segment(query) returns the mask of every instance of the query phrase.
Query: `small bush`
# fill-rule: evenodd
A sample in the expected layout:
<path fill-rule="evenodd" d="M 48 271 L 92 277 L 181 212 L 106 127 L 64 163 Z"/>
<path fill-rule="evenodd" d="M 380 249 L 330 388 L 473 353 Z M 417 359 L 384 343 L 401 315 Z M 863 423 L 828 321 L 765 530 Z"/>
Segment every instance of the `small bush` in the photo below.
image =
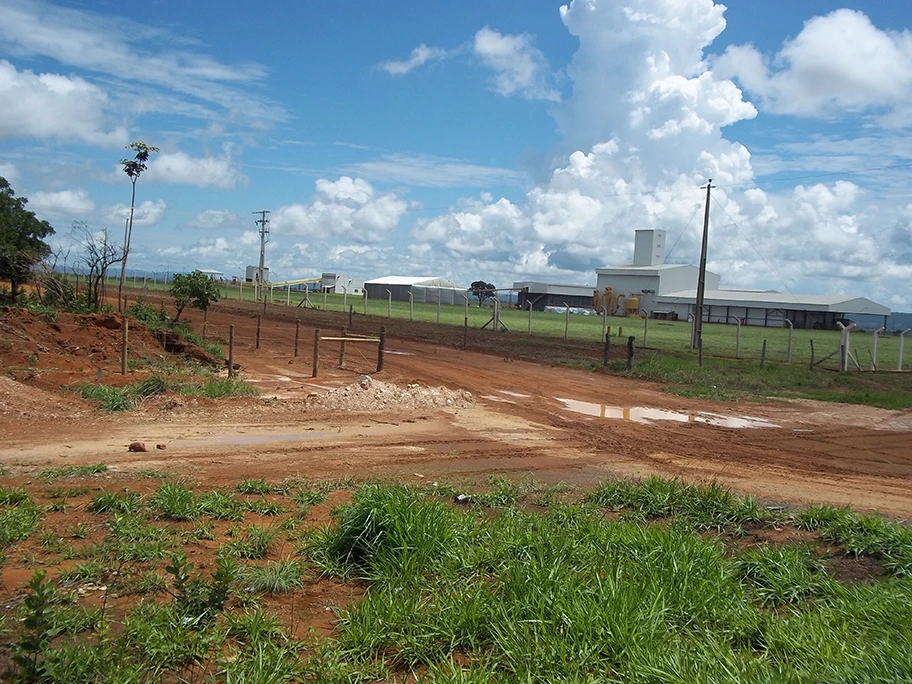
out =
<path fill-rule="evenodd" d="M 179 483 L 164 483 L 153 494 L 149 502 L 152 509 L 158 516 L 173 520 L 193 520 L 200 516 L 200 500 L 192 490 L 188 489 Z"/>
<path fill-rule="evenodd" d="M 246 568 L 240 573 L 240 579 L 248 590 L 256 592 L 266 592 L 272 594 L 287 592 L 302 585 L 302 570 L 299 562 L 287 559 L 274 562 L 268 562 L 264 565 Z"/>

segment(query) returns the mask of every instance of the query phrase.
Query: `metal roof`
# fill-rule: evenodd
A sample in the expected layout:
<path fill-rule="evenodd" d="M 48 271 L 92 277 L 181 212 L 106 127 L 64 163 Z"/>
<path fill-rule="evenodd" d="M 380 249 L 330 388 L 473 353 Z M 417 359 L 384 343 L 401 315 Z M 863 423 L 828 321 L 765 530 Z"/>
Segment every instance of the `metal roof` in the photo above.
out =
<path fill-rule="evenodd" d="M 743 306 L 797 310 L 824 311 L 847 314 L 861 314 L 890 315 L 890 309 L 869 299 L 847 295 L 795 295 L 769 291 L 765 292 L 734 290 L 706 290 L 704 294 L 704 304 L 711 305 Z M 656 301 L 660 303 L 696 302 L 696 289 L 690 289 L 656 295 Z"/>
<path fill-rule="evenodd" d="M 399 276 L 391 275 L 371 280 L 365 281 L 365 285 L 393 285 L 416 286 L 434 288 L 465 290 L 467 289 L 442 277 L 424 276 Z"/>

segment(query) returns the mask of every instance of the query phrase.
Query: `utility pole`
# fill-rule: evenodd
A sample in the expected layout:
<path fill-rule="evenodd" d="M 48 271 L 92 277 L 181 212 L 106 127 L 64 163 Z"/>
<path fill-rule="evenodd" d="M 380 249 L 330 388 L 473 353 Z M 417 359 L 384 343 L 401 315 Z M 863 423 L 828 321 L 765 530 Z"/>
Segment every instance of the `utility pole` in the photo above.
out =
<path fill-rule="evenodd" d="M 269 221 L 265 216 L 271 212 L 268 210 L 262 210 L 258 212 L 252 212 L 258 214 L 262 217 L 254 222 L 260 226 L 260 252 L 255 295 L 256 302 L 264 299 L 264 279 L 265 257 L 265 248 L 269 232 L 268 225 Z"/>
<path fill-rule="evenodd" d="M 705 287 L 707 253 L 708 243 L 708 235 L 710 211 L 710 191 L 714 186 L 711 185 L 712 179 L 708 179 L 706 187 L 706 195 L 702 242 L 696 298 L 695 310 L 694 333 L 692 341 L 692 348 L 697 347 L 702 348 L 702 329 Z"/>

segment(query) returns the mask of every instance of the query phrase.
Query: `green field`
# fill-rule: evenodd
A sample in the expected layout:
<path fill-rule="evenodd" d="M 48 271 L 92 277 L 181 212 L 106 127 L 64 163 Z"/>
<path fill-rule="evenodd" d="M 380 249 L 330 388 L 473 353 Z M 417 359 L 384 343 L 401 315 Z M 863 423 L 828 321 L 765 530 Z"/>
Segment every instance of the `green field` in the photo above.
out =
<path fill-rule="evenodd" d="M 0 609 L 0 670 L 10 681 L 113 684 L 167 682 L 270 684 L 297 682 L 549 683 L 554 682 L 714 683 L 909 682 L 912 675 L 912 527 L 824 505 L 788 512 L 734 494 L 717 485 L 697 486 L 656 478 L 639 483 L 612 480 L 582 495 L 568 486 L 491 478 L 484 487 L 457 488 L 442 482 L 423 488 L 377 483 L 361 486 L 327 524 L 310 509 L 346 483 L 244 480 L 222 489 L 205 490 L 162 472 L 139 473 L 147 480 L 162 479 L 141 492 L 110 484 L 105 465 L 34 472 L 25 486 L 0 486 L 0 570 L 35 572 L 21 600 L 7 600 Z M 456 493 L 469 494 L 462 505 L 453 502 Z"/>

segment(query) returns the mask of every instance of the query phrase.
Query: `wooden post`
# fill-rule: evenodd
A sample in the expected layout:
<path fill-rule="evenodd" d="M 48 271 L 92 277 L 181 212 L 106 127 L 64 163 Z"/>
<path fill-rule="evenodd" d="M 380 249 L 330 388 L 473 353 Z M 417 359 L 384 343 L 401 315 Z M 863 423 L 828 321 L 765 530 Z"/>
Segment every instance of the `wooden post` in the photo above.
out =
<path fill-rule="evenodd" d="M 344 363 L 345 348 L 345 344 L 344 340 L 340 342 L 339 363 L 339 367 L 342 367 Z M 346 337 L 347 332 L 347 328 L 343 326 L 341 333 L 342 338 Z"/>
<path fill-rule="evenodd" d="M 440 320 L 441 304 L 441 300 L 439 290 L 436 294 L 437 298 L 436 318 L 436 322 L 439 326 Z"/>
<path fill-rule="evenodd" d="M 121 368 L 121 374 L 126 375 L 127 369 L 127 362 L 128 352 L 127 348 L 128 344 L 128 318 L 124 314 L 122 322 L 122 341 Z M 126 300 L 125 296 L 124 300 Z"/>
<path fill-rule="evenodd" d="M 296 320 L 295 332 L 294 347 L 294 357 L 299 357 L 299 349 L 300 327 L 300 321 Z"/>
<path fill-rule="evenodd" d="M 258 316 L 257 319 L 256 335 L 255 348 L 258 349 L 260 348 L 261 334 L 261 326 L 262 316 Z"/>
<path fill-rule="evenodd" d="M 633 367 L 634 357 L 634 346 L 635 336 L 629 336 L 627 340 L 627 353 L 626 368 L 629 372 Z"/>
<path fill-rule="evenodd" d="M 234 377 L 234 325 L 230 325 L 229 328 L 228 360 L 228 375 L 229 379 Z"/>
<path fill-rule="evenodd" d="M 312 362 L 312 377 L 315 378 L 318 376 L 318 360 L 319 356 L 320 336 L 320 330 L 316 329 L 314 333 L 313 364 Z"/>
<path fill-rule="evenodd" d="M 363 292 L 363 307 L 364 315 L 367 315 L 368 311 L 367 310 L 367 292 L 366 288 Z"/>
<path fill-rule="evenodd" d="M 204 315 L 202 329 L 202 337 L 205 341 L 207 337 L 208 325 L 208 307 L 204 311 Z"/>
<path fill-rule="evenodd" d="M 740 318 L 737 318 L 736 321 L 737 326 L 736 343 L 736 349 L 735 353 L 736 359 L 740 359 L 741 333 L 741 328 L 742 322 Z"/>
<path fill-rule="evenodd" d="M 703 342 L 702 337 L 697 339 L 698 355 L 698 359 L 699 367 L 702 368 L 703 366 Z"/>
<path fill-rule="evenodd" d="M 388 298 L 388 318 L 391 318 L 391 311 L 392 295 L 391 291 L 387 288 Z"/>
<path fill-rule="evenodd" d="M 464 319 L 464 325 L 463 344 L 463 348 L 467 348 L 468 328 L 468 315 L 466 315 Z"/>
<path fill-rule="evenodd" d="M 565 302 L 564 305 L 566 307 L 565 320 L 565 333 L 564 338 L 567 339 L 569 334 L 570 307 Z"/>
<path fill-rule="evenodd" d="M 349 306 L 349 328 L 354 328 L 353 323 L 353 306 Z"/>
<path fill-rule="evenodd" d="M 291 287 L 290 285 L 286 285 L 286 303 L 285 301 L 286 306 L 290 306 L 290 297 Z"/>
<path fill-rule="evenodd" d="M 379 336 L 378 353 L 377 372 L 383 371 L 384 365 L 385 339 L 386 337 L 386 331 L 384 326 L 381 326 Z"/>
<path fill-rule="evenodd" d="M 767 339 L 764 339 L 763 341 L 761 353 L 760 367 L 764 369 L 765 363 L 766 354 L 767 346 Z"/>
<path fill-rule="evenodd" d="M 622 326 L 619 326 L 617 335 L 620 339 L 623 335 L 623 330 Z"/>
<path fill-rule="evenodd" d="M 413 322 L 413 295 L 410 289 L 408 293 L 409 299 L 409 320 Z"/>
<path fill-rule="evenodd" d="M 529 308 L 528 327 L 528 333 L 531 337 L 532 331 L 532 303 L 530 300 L 528 303 Z"/>
<path fill-rule="evenodd" d="M 645 312 L 644 323 L 644 329 L 643 342 L 641 346 L 644 348 L 647 346 L 648 324 L 649 316 L 649 312 Z"/>
<path fill-rule="evenodd" d="M 810 369 L 814 369 L 814 346 L 813 339 L 809 339 L 810 345 Z"/>
<path fill-rule="evenodd" d="M 609 361 L 610 355 L 610 332 L 605 334 L 604 338 L 603 353 L 603 366 L 607 366 Z"/>

